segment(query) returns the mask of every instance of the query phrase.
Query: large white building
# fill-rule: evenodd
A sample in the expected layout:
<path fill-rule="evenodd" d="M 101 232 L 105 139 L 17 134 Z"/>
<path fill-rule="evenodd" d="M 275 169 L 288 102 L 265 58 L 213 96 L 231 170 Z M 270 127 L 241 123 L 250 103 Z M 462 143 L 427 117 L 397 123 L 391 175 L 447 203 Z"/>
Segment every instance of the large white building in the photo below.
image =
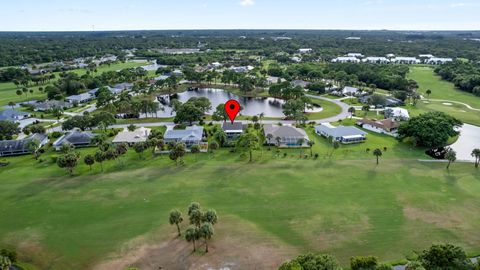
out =
<path fill-rule="evenodd" d="M 401 64 L 420 64 L 421 62 L 420 60 L 415 57 L 396 57 L 391 60 L 392 63 Z"/>
<path fill-rule="evenodd" d="M 453 62 L 453 59 L 451 58 L 440 58 L 434 57 L 426 60 L 425 61 L 426 64 L 434 65 L 438 65 L 445 64 L 451 62 Z"/>
<path fill-rule="evenodd" d="M 390 59 L 389 61 L 386 57 L 367 57 L 361 61 L 365 63 L 382 64 L 386 64 L 390 63 Z"/>
<path fill-rule="evenodd" d="M 334 59 L 331 61 L 334 63 L 360 63 L 360 60 L 358 58 L 354 57 L 338 57 Z"/>

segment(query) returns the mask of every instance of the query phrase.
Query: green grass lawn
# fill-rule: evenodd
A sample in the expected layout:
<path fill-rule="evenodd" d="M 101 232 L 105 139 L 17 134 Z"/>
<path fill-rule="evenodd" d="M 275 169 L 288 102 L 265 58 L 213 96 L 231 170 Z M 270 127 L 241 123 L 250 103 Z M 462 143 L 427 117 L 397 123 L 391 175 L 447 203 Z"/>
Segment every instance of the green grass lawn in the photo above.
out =
<path fill-rule="evenodd" d="M 38 91 L 39 86 L 31 87 L 28 89 L 33 89 L 35 93 L 24 95 L 19 96 L 15 93 L 19 88 L 12 83 L 0 83 L 0 106 L 8 105 L 9 102 L 21 102 L 31 100 L 46 98 L 46 94 Z M 114 71 L 126 68 L 137 67 L 141 66 L 146 65 L 146 63 L 130 62 L 124 63 L 116 63 L 109 66 L 105 65 L 98 67 L 98 74 L 109 71 Z M 70 71 L 82 75 L 88 71 L 85 69 L 78 69 Z M 55 76 L 59 77 L 59 73 L 57 71 Z M 45 88 L 48 84 L 41 86 Z"/>
<path fill-rule="evenodd" d="M 254 224 L 260 233 L 252 237 L 261 242 L 264 234 L 272 235 L 285 245 L 302 251 L 329 252 L 336 255 L 344 265 L 352 255 L 376 255 L 383 261 L 402 259 L 406 255 L 429 246 L 433 242 L 450 242 L 461 245 L 473 254 L 480 252 L 479 218 L 474 213 L 480 211 L 480 192 L 479 171 L 469 164 L 454 164 L 448 173 L 444 164 L 419 163 L 416 159 L 425 157 L 422 152 L 387 136 L 369 134 L 369 140 L 365 144 L 342 146 L 328 159 L 330 147 L 326 140 L 313 134 L 313 129 L 307 131 L 316 143 L 312 151 L 320 154 L 319 160 L 299 159 L 300 149 L 281 150 L 281 157 L 276 157 L 274 147 L 255 152 L 255 161 L 249 164 L 246 158 L 224 149 L 212 154 L 187 155 L 184 166 L 177 167 L 165 156 L 153 158 L 148 151 L 142 159 L 132 150 L 120 161 L 105 162 L 103 174 L 97 164 L 91 172 L 82 161 L 72 177 L 52 163 L 51 152 L 42 156 L 43 162 L 35 162 L 31 156 L 9 158 L 10 165 L 0 169 L 0 239 L 2 243 L 16 245 L 21 254 L 28 253 L 27 260 L 43 268 L 56 269 L 85 269 L 113 253 L 120 251 L 125 244 L 133 239 L 156 232 L 168 237 L 176 230 L 167 224 L 168 212 L 173 208 L 183 209 L 192 201 L 197 201 L 206 206 L 215 208 L 220 216 L 220 222 L 229 222 L 245 234 L 252 234 L 245 224 Z M 365 148 L 388 148 L 377 167 L 372 153 L 366 153 Z M 229 234 L 218 228 L 215 239 Z M 96 149 L 81 149 L 82 156 Z"/>
<path fill-rule="evenodd" d="M 441 111 L 453 116 L 463 121 L 463 122 L 475 125 L 480 126 L 480 112 L 471 110 L 462 105 L 453 103 L 448 105 L 443 104 L 446 102 L 430 101 L 426 101 L 426 103 L 419 101 L 416 106 L 407 106 L 407 108 L 411 114 L 411 115 L 415 116 L 428 111 Z"/>
<path fill-rule="evenodd" d="M 322 106 L 323 110 L 321 112 L 315 113 L 308 113 L 308 116 L 309 120 L 313 120 L 322 119 L 334 116 L 340 114 L 342 111 L 341 107 L 336 104 L 335 103 L 323 100 L 316 99 L 310 98 L 311 103 L 316 104 Z"/>
<path fill-rule="evenodd" d="M 435 74 L 433 68 L 429 67 L 421 66 L 413 66 L 410 70 L 408 77 L 418 82 L 419 86 L 420 86 L 419 91 L 421 93 L 427 98 L 426 91 L 429 88 L 432 92 L 429 98 L 436 99 L 451 100 L 465 103 L 475 108 L 480 109 L 480 98 L 474 95 L 467 92 L 456 89 L 454 85 L 447 81 L 443 80 Z"/>

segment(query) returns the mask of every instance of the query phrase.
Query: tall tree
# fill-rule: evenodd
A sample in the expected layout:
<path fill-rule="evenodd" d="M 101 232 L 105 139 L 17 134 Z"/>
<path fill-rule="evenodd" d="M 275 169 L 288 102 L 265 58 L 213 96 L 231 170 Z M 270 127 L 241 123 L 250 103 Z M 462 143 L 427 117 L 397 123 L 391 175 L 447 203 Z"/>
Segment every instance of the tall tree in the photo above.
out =
<path fill-rule="evenodd" d="M 379 163 L 379 158 L 383 155 L 383 151 L 382 153 L 381 149 L 378 148 L 373 151 L 373 154 L 376 158 L 376 162 L 378 166 Z"/>
<path fill-rule="evenodd" d="M 253 151 L 258 149 L 260 147 L 259 144 L 260 142 L 258 136 L 253 133 L 245 133 L 238 137 L 239 138 L 236 145 L 237 149 L 239 149 L 243 151 L 247 151 L 249 154 L 249 161 L 252 162 L 253 158 Z"/>
<path fill-rule="evenodd" d="M 475 167 L 478 168 L 480 164 L 480 149 L 474 149 L 471 154 L 475 159 Z"/>
<path fill-rule="evenodd" d="M 175 209 L 170 212 L 169 221 L 170 225 L 174 225 L 175 224 L 177 228 L 178 232 L 178 236 L 180 237 L 181 235 L 181 233 L 180 229 L 179 224 L 183 222 L 183 220 L 182 213 L 179 211 Z"/>
<path fill-rule="evenodd" d="M 214 231 L 213 227 L 211 223 L 205 222 L 200 228 L 200 234 L 203 239 L 204 237 L 205 245 L 206 248 L 205 251 L 207 253 L 209 252 L 208 245 L 208 240 L 210 240 L 214 233 Z"/>
<path fill-rule="evenodd" d="M 445 155 L 445 159 L 448 160 L 447 170 L 449 170 L 451 164 L 457 160 L 457 154 L 454 150 L 450 148 Z"/>
<path fill-rule="evenodd" d="M 193 244 L 193 252 L 196 252 L 196 240 L 200 239 L 199 238 L 199 233 L 198 228 L 197 228 L 193 226 L 189 226 L 185 233 L 185 237 L 188 242 L 192 242 Z"/>
<path fill-rule="evenodd" d="M 89 154 L 87 154 L 84 158 L 84 163 L 88 166 L 89 166 L 90 171 L 92 170 L 92 166 L 95 162 L 95 157 L 93 155 Z"/>

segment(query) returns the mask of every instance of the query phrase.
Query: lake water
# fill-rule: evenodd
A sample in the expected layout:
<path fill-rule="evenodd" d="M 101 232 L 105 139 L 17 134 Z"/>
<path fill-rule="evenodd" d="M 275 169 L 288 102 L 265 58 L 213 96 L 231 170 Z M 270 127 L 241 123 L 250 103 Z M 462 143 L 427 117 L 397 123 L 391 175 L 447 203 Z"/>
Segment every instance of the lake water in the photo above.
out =
<path fill-rule="evenodd" d="M 457 152 L 457 159 L 464 161 L 474 161 L 474 159 L 471 155 L 472 150 L 476 148 L 480 148 L 480 127 L 468 124 L 464 124 L 460 131 L 461 133 L 459 139 L 450 147 Z"/>
<path fill-rule="evenodd" d="M 254 98 L 242 97 L 220 89 L 200 89 L 196 90 L 188 91 L 172 96 L 172 97 L 177 99 L 183 103 L 194 97 L 205 97 L 209 99 L 212 105 L 212 110 L 207 113 L 212 114 L 218 105 L 226 102 L 231 99 L 237 100 L 241 105 L 243 109 L 240 113 L 240 115 L 247 116 L 254 116 L 264 112 L 264 117 L 273 117 L 280 118 L 284 117 L 283 108 L 284 101 L 282 100 L 271 98 Z M 168 106 L 168 97 L 164 97 L 160 100 L 165 110 L 158 112 L 158 117 L 163 118 L 173 117 L 176 114 L 172 110 L 172 108 Z M 321 107 L 315 107 L 306 111 L 308 112 L 319 112 L 323 110 Z"/>

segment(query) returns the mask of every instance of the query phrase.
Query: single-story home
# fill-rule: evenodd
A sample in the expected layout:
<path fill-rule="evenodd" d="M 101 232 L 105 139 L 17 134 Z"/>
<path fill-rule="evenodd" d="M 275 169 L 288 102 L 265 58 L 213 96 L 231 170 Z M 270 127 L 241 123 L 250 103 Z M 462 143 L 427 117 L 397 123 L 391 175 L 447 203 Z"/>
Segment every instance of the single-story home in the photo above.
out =
<path fill-rule="evenodd" d="M 293 56 L 295 57 L 291 57 L 290 60 L 294 62 L 298 63 L 302 62 L 302 58 L 297 56 Z"/>
<path fill-rule="evenodd" d="M 358 121 L 356 124 L 363 128 L 377 133 L 390 135 L 391 136 L 396 136 L 400 124 L 399 122 L 392 119 L 377 120 L 371 119 L 365 119 Z"/>
<path fill-rule="evenodd" d="M 127 129 L 117 134 L 117 136 L 113 139 L 112 143 L 116 144 L 127 143 L 127 144 L 132 145 L 139 142 L 146 142 L 150 134 L 151 130 L 152 129 L 142 127 L 140 128 L 139 128 L 134 131 L 128 131 Z"/>
<path fill-rule="evenodd" d="M 282 78 L 273 76 L 268 76 L 266 79 L 267 83 L 271 85 L 271 84 L 275 84 L 279 83 L 287 81 L 286 80 Z"/>
<path fill-rule="evenodd" d="M 38 141 L 40 148 L 48 143 L 48 136 L 43 134 L 33 134 L 26 138 L 21 140 L 10 140 L 0 141 L 0 156 L 16 156 L 20 155 L 31 154 L 32 150 L 29 147 L 29 143 L 34 140 Z"/>
<path fill-rule="evenodd" d="M 360 58 L 364 57 L 364 55 L 360 53 L 349 53 L 348 52 L 347 57 L 355 57 Z"/>
<path fill-rule="evenodd" d="M 244 131 L 244 127 L 242 123 L 240 122 L 233 122 L 235 123 L 228 122 L 224 122 L 222 126 L 222 130 L 224 131 L 227 136 L 227 140 L 230 142 L 235 141 Z"/>
<path fill-rule="evenodd" d="M 67 133 L 58 139 L 53 143 L 53 147 L 58 151 L 61 149 L 62 145 L 67 144 L 73 145 L 76 148 L 86 147 L 91 146 L 91 142 L 95 135 L 89 132 L 72 131 Z"/>
<path fill-rule="evenodd" d="M 408 110 L 402 108 L 396 107 L 392 108 L 386 108 L 384 112 L 385 118 L 388 118 L 393 119 L 397 121 L 401 121 L 410 119 L 409 113 Z"/>
<path fill-rule="evenodd" d="M 50 100 L 42 102 L 32 104 L 34 111 L 41 111 L 39 112 L 46 111 L 56 109 L 68 109 L 73 107 L 73 105 L 71 103 L 62 101 L 54 100 Z"/>
<path fill-rule="evenodd" d="M 282 126 L 267 124 L 269 125 L 264 125 L 264 133 L 266 140 L 266 144 L 271 145 L 276 145 L 284 147 L 303 147 L 308 145 L 309 138 L 305 131 L 302 129 L 287 125 L 282 125 Z M 298 141 L 303 140 L 303 144 L 300 145 Z"/>
<path fill-rule="evenodd" d="M 346 96 L 354 96 L 360 93 L 361 92 L 358 88 L 347 86 L 342 90 L 342 94 Z"/>
<path fill-rule="evenodd" d="M 246 73 L 254 69 L 254 67 L 252 66 L 242 66 L 238 67 L 232 67 L 231 70 L 237 73 Z"/>
<path fill-rule="evenodd" d="M 178 143 L 180 142 L 185 144 L 187 148 L 189 148 L 194 145 L 200 145 L 203 139 L 204 135 L 204 128 L 200 126 L 192 126 L 187 128 L 184 130 L 167 130 L 164 135 L 164 139 L 165 143 Z"/>
<path fill-rule="evenodd" d="M 360 143 L 365 141 L 367 133 L 355 127 L 349 126 L 340 126 L 336 127 L 329 124 L 322 124 L 315 127 L 315 131 L 317 134 L 326 138 L 330 138 L 335 141 L 337 141 L 341 143 L 346 144 Z"/>
<path fill-rule="evenodd" d="M 116 95 L 128 90 L 132 88 L 133 86 L 133 84 L 131 83 L 122 83 L 118 84 L 113 86 L 114 87 L 109 88 L 110 92 L 114 95 Z"/>
<path fill-rule="evenodd" d="M 297 51 L 302 54 L 310 53 L 314 50 L 310 48 L 302 48 Z"/>
<path fill-rule="evenodd" d="M 307 88 L 310 84 L 311 83 L 306 81 L 300 80 L 295 80 L 290 83 L 295 87 L 299 86 L 303 88 Z"/>
<path fill-rule="evenodd" d="M 0 111 L 0 121 L 5 121 L 16 122 L 30 117 L 30 113 L 16 110 L 10 109 L 5 109 L 7 110 Z"/>
<path fill-rule="evenodd" d="M 94 99 L 94 96 L 87 92 L 88 93 L 77 94 L 79 95 L 74 95 L 70 96 L 65 99 L 66 101 L 73 104 L 74 103 L 80 104 L 81 103 L 85 103 L 90 101 Z"/>
<path fill-rule="evenodd" d="M 420 53 L 419 58 L 434 58 L 435 56 L 431 54 L 421 54 Z"/>

